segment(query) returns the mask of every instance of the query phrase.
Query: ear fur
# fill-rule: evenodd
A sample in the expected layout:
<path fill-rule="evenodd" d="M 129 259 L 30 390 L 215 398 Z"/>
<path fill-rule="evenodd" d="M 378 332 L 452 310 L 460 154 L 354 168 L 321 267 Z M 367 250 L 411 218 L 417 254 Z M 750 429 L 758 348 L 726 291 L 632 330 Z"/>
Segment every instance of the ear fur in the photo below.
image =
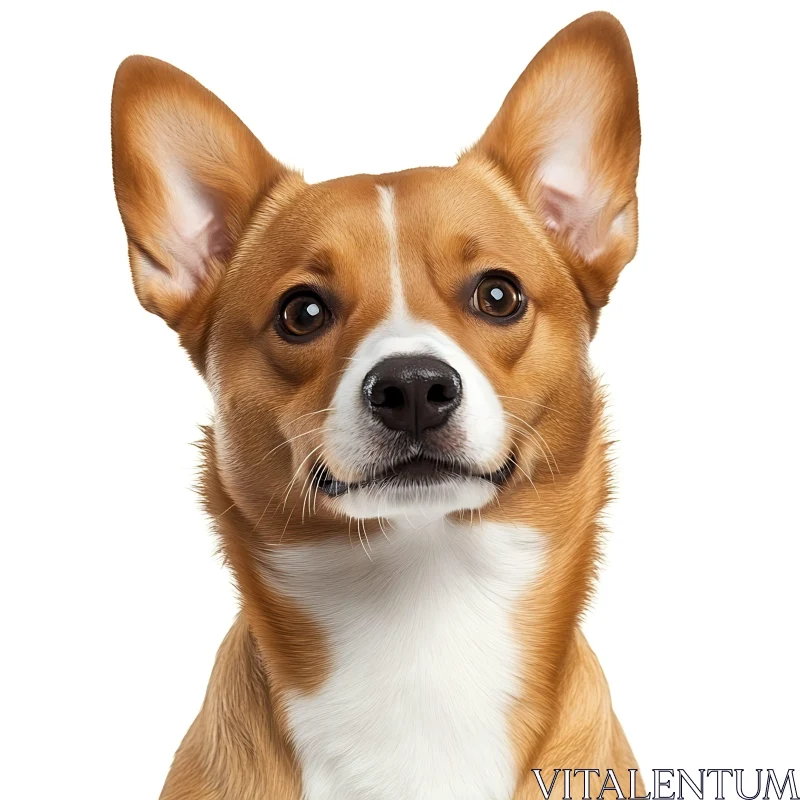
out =
<path fill-rule="evenodd" d="M 638 221 L 635 187 L 638 170 L 640 139 L 637 83 L 631 49 L 624 29 L 612 15 L 598 11 L 572 22 L 545 45 L 518 79 L 485 133 L 469 152 L 494 162 L 512 181 L 522 196 L 538 214 L 570 262 L 584 296 L 595 311 L 604 305 L 624 265 L 634 256 L 637 247 Z"/>
<path fill-rule="evenodd" d="M 114 183 L 119 209 L 128 238 L 131 269 L 136 293 L 144 308 L 163 317 L 175 330 L 183 330 L 204 304 L 216 284 L 257 199 L 267 193 L 289 171 L 262 148 L 261 144 L 232 111 L 190 76 L 158 59 L 132 55 L 121 64 L 115 78 L 112 100 L 112 144 Z"/>

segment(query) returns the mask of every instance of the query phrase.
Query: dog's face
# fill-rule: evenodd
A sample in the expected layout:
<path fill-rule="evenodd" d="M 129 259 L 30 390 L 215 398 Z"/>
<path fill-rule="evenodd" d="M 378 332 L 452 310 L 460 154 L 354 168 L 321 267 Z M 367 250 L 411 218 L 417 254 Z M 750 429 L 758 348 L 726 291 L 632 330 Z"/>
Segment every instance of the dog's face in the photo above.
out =
<path fill-rule="evenodd" d="M 284 489 L 293 475 L 310 501 L 352 516 L 373 518 L 413 513 L 442 513 L 483 507 L 514 474 L 548 454 L 527 423 L 550 404 L 555 388 L 580 364 L 588 337 L 588 321 L 581 294 L 544 232 L 526 217 L 510 189 L 487 167 L 462 164 L 454 168 L 419 170 L 392 176 L 349 178 L 313 187 L 301 187 L 276 208 L 271 205 L 245 234 L 239 255 L 223 281 L 209 337 L 207 371 L 217 404 L 217 438 L 228 480 L 255 493 L 259 486 L 274 487 L 269 472 L 278 464 Z M 259 496 L 255 505 L 265 507 L 269 499 Z"/>
<path fill-rule="evenodd" d="M 639 138 L 635 75 L 626 37 L 615 20 L 603 14 L 583 18 L 556 36 L 523 73 L 484 137 L 453 167 L 421 169 L 381 176 L 355 176 L 312 186 L 274 160 L 226 107 L 184 74 L 153 59 L 131 58 L 121 66 L 115 86 L 113 117 L 115 184 L 129 240 L 134 282 L 142 303 L 175 327 L 214 394 L 216 463 L 225 489 L 254 526 L 279 507 L 302 518 L 381 518 L 482 509 L 503 492 L 519 491 L 577 459 L 589 423 L 592 384 L 585 356 L 600 308 L 636 245 L 635 183 Z"/>

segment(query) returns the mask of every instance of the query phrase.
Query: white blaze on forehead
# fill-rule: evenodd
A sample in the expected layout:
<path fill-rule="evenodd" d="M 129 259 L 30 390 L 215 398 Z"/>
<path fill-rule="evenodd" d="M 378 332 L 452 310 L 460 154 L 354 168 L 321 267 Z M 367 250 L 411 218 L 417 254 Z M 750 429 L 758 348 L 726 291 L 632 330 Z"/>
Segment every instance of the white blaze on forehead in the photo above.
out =
<path fill-rule="evenodd" d="M 396 316 L 407 314 L 400 263 L 395 208 L 395 193 L 393 188 L 384 186 L 378 186 L 381 219 L 386 230 L 387 234 L 389 249 L 390 282 L 392 295 L 392 314 Z"/>

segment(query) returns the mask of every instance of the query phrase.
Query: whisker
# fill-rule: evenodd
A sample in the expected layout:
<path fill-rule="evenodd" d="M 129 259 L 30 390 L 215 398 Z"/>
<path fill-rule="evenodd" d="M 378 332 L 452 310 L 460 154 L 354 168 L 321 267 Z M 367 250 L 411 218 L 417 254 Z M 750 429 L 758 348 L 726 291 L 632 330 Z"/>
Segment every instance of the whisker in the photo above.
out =
<path fill-rule="evenodd" d="M 288 486 L 284 497 L 282 510 L 285 510 L 289 495 L 299 473 L 304 465 L 312 455 L 323 447 L 325 445 L 321 444 L 311 450 L 299 465 L 295 471 Z"/>
<path fill-rule="evenodd" d="M 517 466 L 523 474 L 529 481 L 531 485 L 536 493 L 538 499 L 541 499 L 537 487 L 536 487 L 532 478 L 522 466 L 518 464 Z"/>
<path fill-rule="evenodd" d="M 366 521 L 362 519 L 362 526 L 364 533 L 364 538 L 371 552 L 372 549 L 369 541 L 368 534 L 366 528 Z"/>
<path fill-rule="evenodd" d="M 288 528 L 289 523 L 296 508 L 296 502 L 288 516 L 280 537 L 279 540 L 279 545 L 281 544 L 285 534 Z"/>
<path fill-rule="evenodd" d="M 518 420 L 542 442 L 547 449 L 549 455 L 537 444 L 537 448 L 545 459 L 553 480 L 555 483 L 555 474 L 553 471 L 553 466 L 549 461 L 551 456 L 556 467 L 556 471 L 560 473 L 557 462 L 553 453 L 545 439 L 532 425 L 522 418 L 504 409 L 502 411 L 502 415 Z M 488 418 L 485 416 L 480 417 L 476 414 L 472 413 L 467 416 L 484 421 Z M 509 425 L 510 429 L 523 433 L 519 428 L 515 428 L 513 425 Z M 487 417 L 491 419 L 497 417 Z M 528 435 L 529 441 L 531 437 Z"/>
<path fill-rule="evenodd" d="M 321 461 L 321 465 L 320 470 L 315 477 L 314 482 L 315 484 L 313 500 L 313 514 L 316 515 L 317 505 L 317 499 L 320 487 L 319 476 L 320 478 L 321 471 L 325 469 L 325 460 L 324 454 L 320 457 Z"/>
<path fill-rule="evenodd" d="M 542 441 L 550 454 L 556 467 L 556 470 L 560 472 L 557 462 L 553 453 L 546 441 L 536 429 L 526 421 L 520 417 L 504 410 L 505 414 L 520 421 L 535 435 Z M 550 469 L 554 482 L 555 478 L 551 467 Z M 548 466 L 549 464 L 549 458 L 548 460 Z"/>
<path fill-rule="evenodd" d="M 313 486 L 313 481 L 312 477 L 320 462 L 320 456 L 317 457 L 308 472 L 308 473 L 301 487 L 302 505 L 301 524 L 304 524 L 305 520 L 305 512 L 306 502 L 309 498 L 311 490 Z M 311 512 L 310 503 L 309 505 L 309 515 Z M 306 483 L 309 486 L 306 488 Z"/>
<path fill-rule="evenodd" d="M 381 516 L 378 516 L 377 519 L 379 527 L 384 536 L 387 540 L 391 542 L 391 540 L 388 536 L 383 525 L 382 518 Z"/>
<path fill-rule="evenodd" d="M 347 371 L 350 367 L 344 367 L 344 368 L 337 370 L 334 371 L 328 374 L 331 376 L 338 375 L 343 373 Z"/>
<path fill-rule="evenodd" d="M 326 426 L 321 426 L 302 433 L 301 433 L 285 441 L 273 448 L 265 454 L 259 462 L 260 463 L 264 461 L 267 457 L 277 450 L 302 437 L 321 431 L 333 430 Z"/>
<path fill-rule="evenodd" d="M 540 443 L 532 437 L 530 433 L 519 427 L 511 424 L 509 424 L 509 429 L 517 433 L 536 448 L 537 452 L 545 458 L 552 475 L 552 468 L 550 468 L 549 462 L 547 454 L 543 449 Z"/>
<path fill-rule="evenodd" d="M 306 417 L 311 416 L 333 410 L 333 406 L 327 408 L 321 409 L 301 415 L 295 418 L 292 422 L 295 422 Z"/>
<path fill-rule="evenodd" d="M 214 518 L 219 519 L 223 516 L 235 506 L 235 502 L 234 502 L 227 508 Z"/>
<path fill-rule="evenodd" d="M 550 411 L 557 414 L 558 412 L 554 409 L 546 405 L 537 402 L 514 396 L 501 395 L 497 395 L 498 398 L 514 400 L 518 401 L 539 407 Z"/>
<path fill-rule="evenodd" d="M 359 518 L 357 518 L 357 529 L 359 540 L 364 551 L 371 562 L 372 560 L 370 554 L 365 546 L 361 536 L 361 524 L 362 520 Z M 365 538 L 367 538 L 366 535 L 366 530 L 365 533 Z"/>
<path fill-rule="evenodd" d="M 278 490 L 277 486 L 271 495 L 263 511 L 253 529 L 253 532 L 255 532 L 259 526 L 263 519 L 268 509 Z"/>

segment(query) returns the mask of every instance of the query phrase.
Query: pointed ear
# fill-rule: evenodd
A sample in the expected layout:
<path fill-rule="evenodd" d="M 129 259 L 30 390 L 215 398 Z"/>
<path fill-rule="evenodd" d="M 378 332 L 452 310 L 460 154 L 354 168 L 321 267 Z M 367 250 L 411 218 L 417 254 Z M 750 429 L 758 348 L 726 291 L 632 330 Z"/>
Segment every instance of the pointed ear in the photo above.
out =
<path fill-rule="evenodd" d="M 112 141 L 114 184 L 120 212 L 129 241 L 129 252 L 135 290 L 143 307 L 163 317 L 173 329 L 182 329 L 204 304 L 220 277 L 256 201 L 289 172 L 265 150 L 237 116 L 214 95 L 188 75 L 158 59 L 132 55 L 121 64 L 115 78 L 112 101 Z"/>
<path fill-rule="evenodd" d="M 570 262 L 586 299 L 595 310 L 604 305 L 624 265 L 633 258 L 637 243 L 637 203 L 635 189 L 639 158 L 640 136 L 636 74 L 628 38 L 619 22 L 612 15 L 598 11 L 580 18 L 558 33 L 535 57 L 512 88 L 491 125 L 470 152 L 492 161 L 508 176 L 523 197 L 540 216 Z"/>

